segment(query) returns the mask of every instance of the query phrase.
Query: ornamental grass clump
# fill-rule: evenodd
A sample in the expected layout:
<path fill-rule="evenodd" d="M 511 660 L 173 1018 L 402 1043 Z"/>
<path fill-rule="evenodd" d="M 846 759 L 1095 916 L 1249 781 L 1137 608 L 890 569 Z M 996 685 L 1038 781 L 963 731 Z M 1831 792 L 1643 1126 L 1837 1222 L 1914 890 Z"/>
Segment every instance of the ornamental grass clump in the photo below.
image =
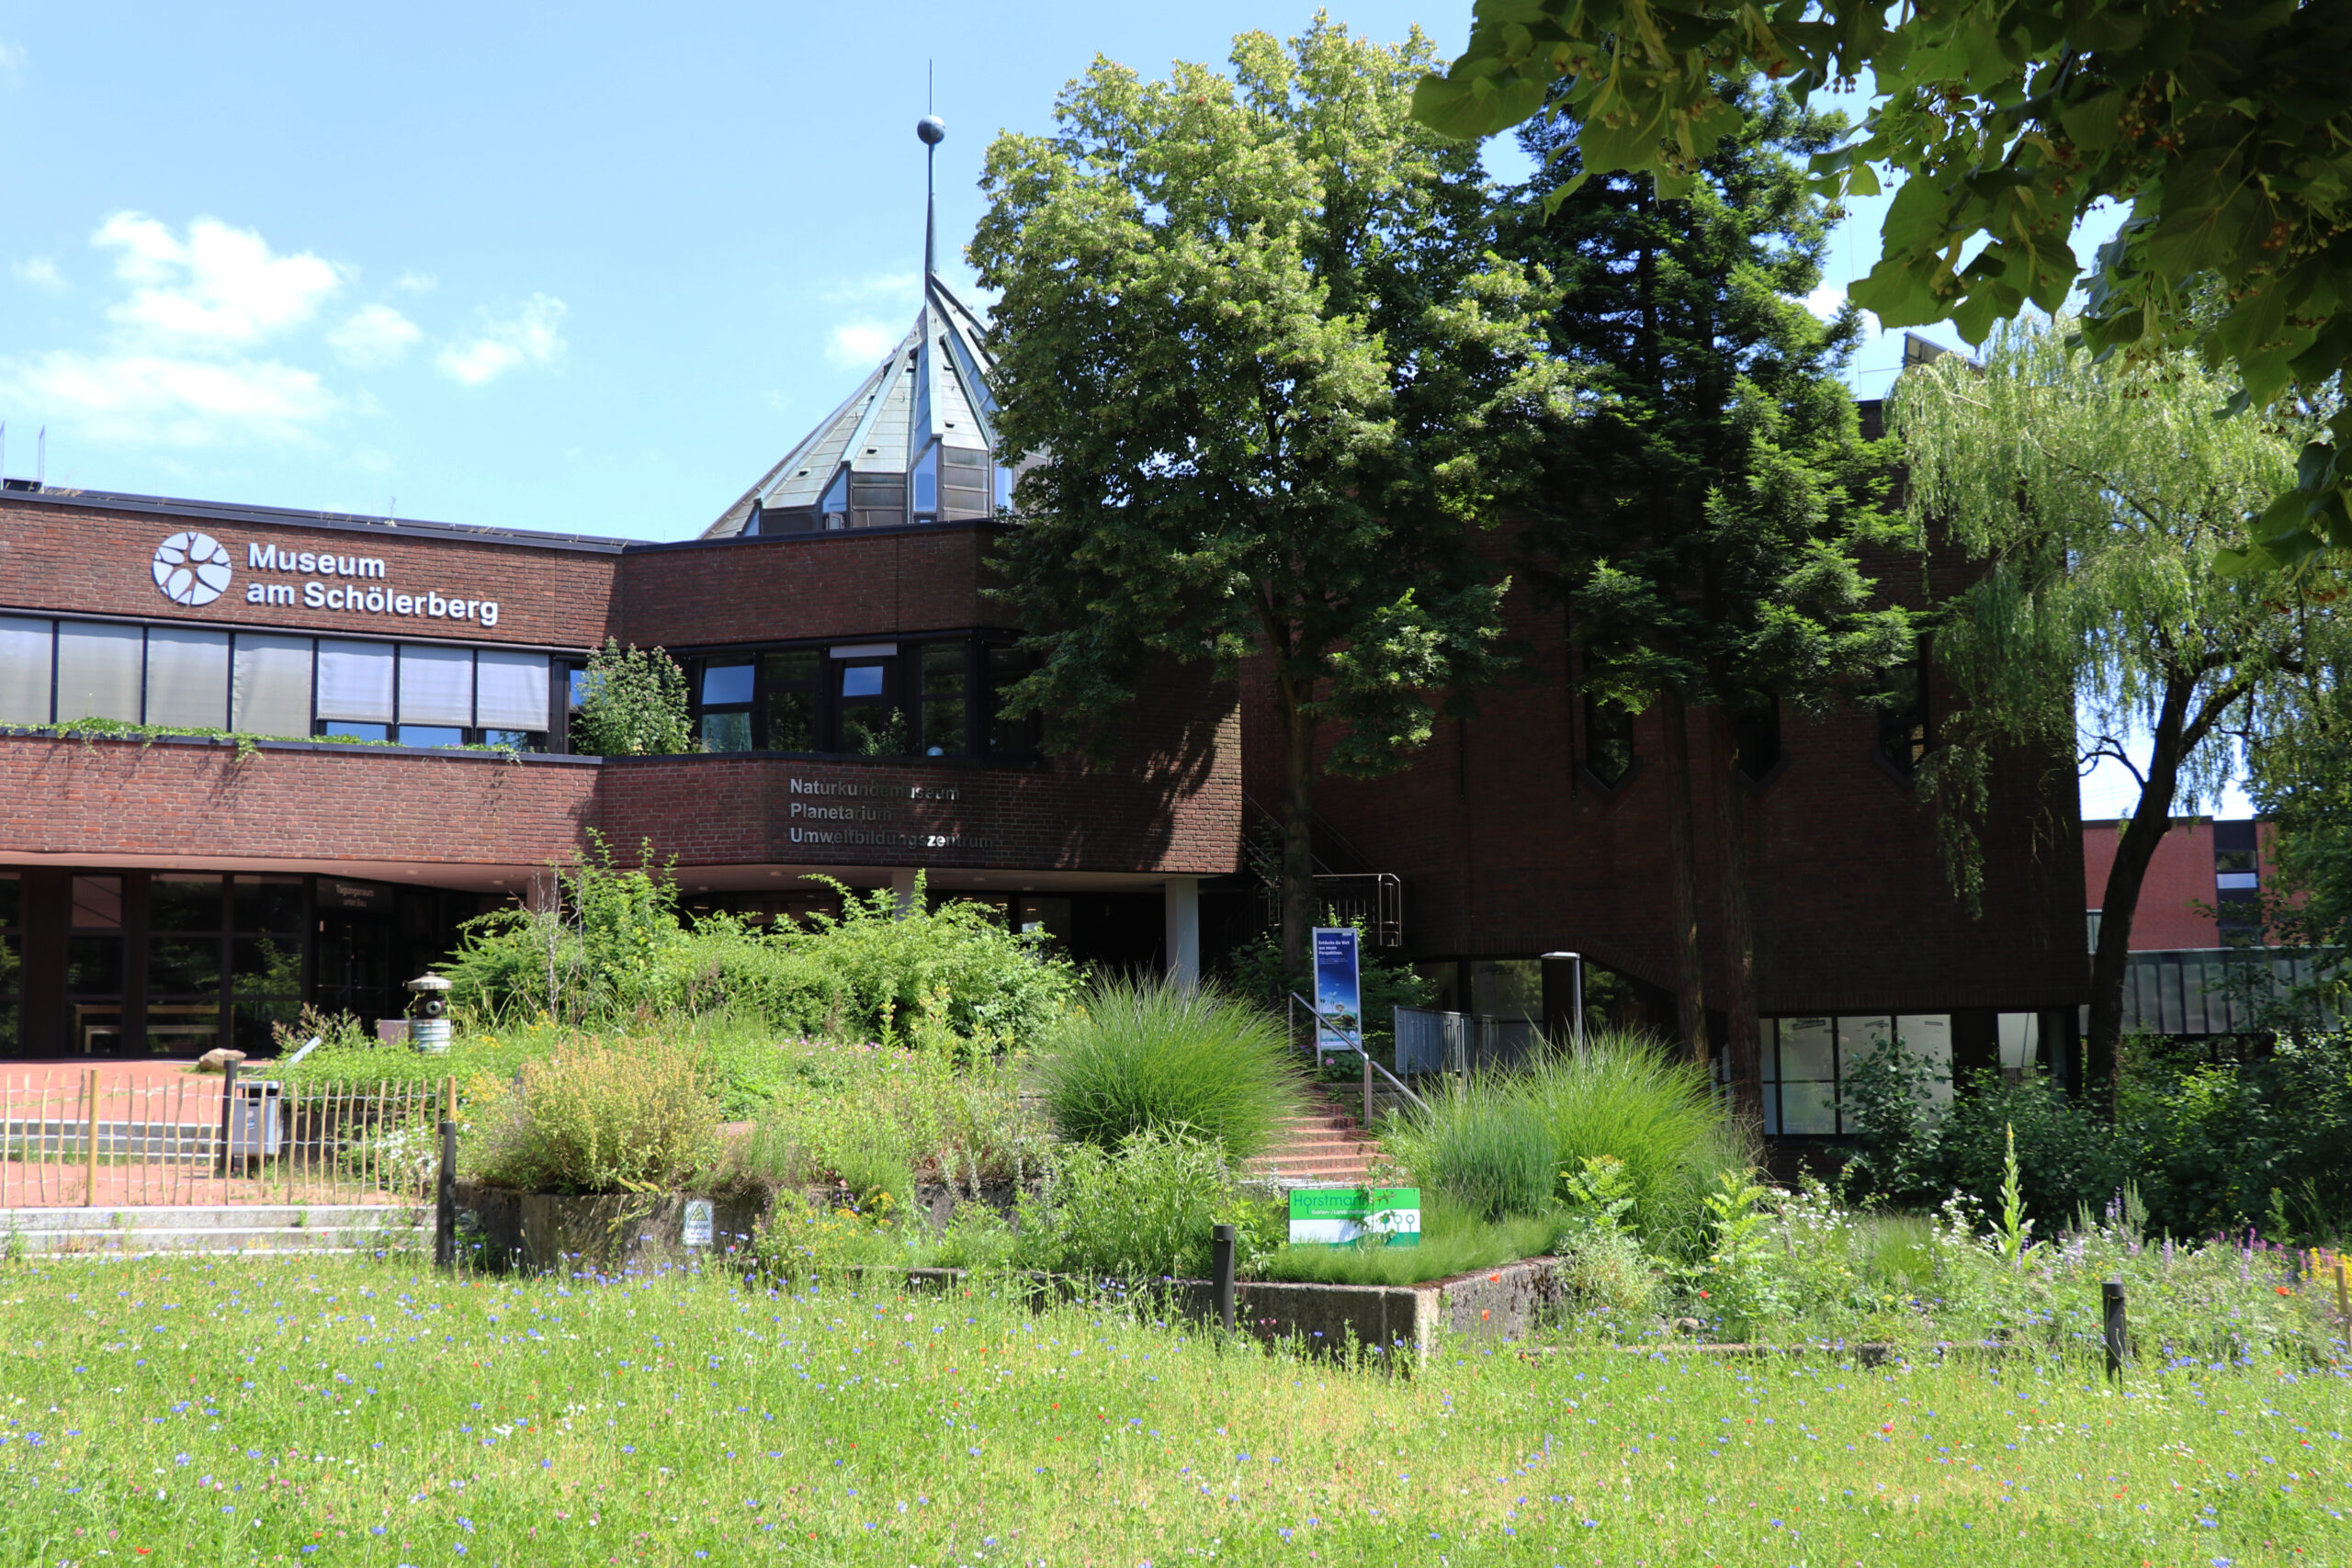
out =
<path fill-rule="evenodd" d="M 1269 1013 L 1210 987 L 1188 988 L 1155 980 L 1098 980 L 1079 1007 L 1048 1032 L 1037 1077 L 1053 1125 L 1064 1139 L 1111 1151 L 1141 1132 L 1181 1133 L 1220 1145 L 1227 1156 L 1242 1160 L 1263 1150 L 1300 1104 L 1297 1077 L 1282 1028 Z"/>
<path fill-rule="evenodd" d="M 476 1174 L 493 1183 L 541 1191 L 595 1194 L 673 1190 L 708 1165 L 716 1150 L 718 1112 L 688 1051 L 666 1043 L 639 1040 L 625 1046 L 584 1042 L 549 1057 L 526 1064 L 510 1083 L 478 1082 L 471 1098 L 478 1108 L 469 1141 Z"/>

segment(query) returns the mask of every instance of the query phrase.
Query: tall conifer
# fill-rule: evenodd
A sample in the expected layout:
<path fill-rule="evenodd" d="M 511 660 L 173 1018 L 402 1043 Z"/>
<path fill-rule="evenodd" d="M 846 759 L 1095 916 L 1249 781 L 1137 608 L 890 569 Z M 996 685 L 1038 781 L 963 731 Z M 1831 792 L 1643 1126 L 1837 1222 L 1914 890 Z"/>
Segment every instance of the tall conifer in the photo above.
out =
<path fill-rule="evenodd" d="M 1570 121 L 1532 125 L 1521 134 L 1541 172 L 1520 194 L 1515 254 L 1553 272 L 1563 296 L 1549 322 L 1555 353 L 1582 368 L 1596 417 L 1555 446 L 1549 505 L 1529 539 L 1541 580 L 1566 602 L 1581 686 L 1601 701 L 1660 715 L 1679 1032 L 1695 1055 L 1706 1049 L 1702 925 L 1711 916 L 1731 985 L 1724 999 L 1731 1077 L 1744 1106 L 1760 1103 L 1758 1021 L 1747 893 L 1748 792 L 1738 776 L 1741 720 L 1770 726 L 1781 705 L 1813 711 L 1877 690 L 1886 671 L 1914 659 L 1916 630 L 1905 610 L 1877 605 L 1860 553 L 1909 537 L 1880 507 L 1885 468 L 1879 448 L 1862 439 L 1854 401 L 1839 378 L 1861 331 L 1850 306 L 1824 321 L 1806 304 L 1820 284 L 1829 216 L 1792 160 L 1834 144 L 1844 121 L 1799 107 L 1783 91 L 1725 84 L 1720 91 L 1742 124 L 1704 163 L 1688 195 L 1661 199 L 1648 175 L 1600 175 L 1577 186 L 1547 212 L 1547 200 L 1581 173 Z M 1698 873 L 1700 837 L 1712 836 L 1724 874 L 1705 897 Z M 1707 771 L 1693 774 L 1693 721 L 1705 731 Z"/>

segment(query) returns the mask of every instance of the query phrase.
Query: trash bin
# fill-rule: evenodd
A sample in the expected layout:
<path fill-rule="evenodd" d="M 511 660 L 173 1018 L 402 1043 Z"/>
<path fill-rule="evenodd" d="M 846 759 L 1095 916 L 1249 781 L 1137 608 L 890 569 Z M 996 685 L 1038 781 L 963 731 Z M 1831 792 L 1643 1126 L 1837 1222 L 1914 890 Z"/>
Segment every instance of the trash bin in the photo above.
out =
<path fill-rule="evenodd" d="M 274 1157 L 279 1154 L 283 1140 L 282 1086 L 275 1080 L 240 1080 L 233 1087 L 229 1132 L 229 1152 L 232 1158 Z"/>

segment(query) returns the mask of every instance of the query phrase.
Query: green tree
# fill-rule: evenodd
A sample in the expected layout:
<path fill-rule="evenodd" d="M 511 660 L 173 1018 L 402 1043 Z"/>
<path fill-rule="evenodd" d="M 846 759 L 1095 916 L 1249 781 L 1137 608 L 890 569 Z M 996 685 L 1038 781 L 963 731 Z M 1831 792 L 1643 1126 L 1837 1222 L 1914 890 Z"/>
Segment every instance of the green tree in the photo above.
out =
<path fill-rule="evenodd" d="M 2302 680 L 2280 684 L 2263 706 L 2248 750 L 2249 790 L 2260 816 L 2271 822 L 2275 835 L 2264 847 L 2260 901 L 2265 932 L 2276 944 L 2309 950 L 2315 961 L 2308 980 L 2275 989 L 2272 968 L 2266 964 L 2247 972 L 2245 998 L 2259 1020 L 2297 1033 L 2308 1033 L 2329 1018 L 2352 1012 L 2352 979 L 2345 956 L 2352 951 L 2352 650 L 2337 643 L 2309 650 Z"/>
<path fill-rule="evenodd" d="M 687 683 L 683 670 L 661 648 L 624 649 L 610 637 L 603 649 L 591 653 L 571 725 L 574 749 L 590 755 L 616 756 L 684 753 L 700 749 L 688 716 Z"/>
<path fill-rule="evenodd" d="M 2177 805 L 2216 793 L 2233 765 L 2236 738 L 2304 667 L 2309 649 L 2334 635 L 2330 617 L 2310 591 L 2284 583 L 2218 578 L 2205 568 L 2211 552 L 2293 469 L 2296 431 L 2278 418 L 2215 421 L 2222 385 L 2185 353 L 2144 362 L 2098 357 L 2068 344 L 2071 323 L 2061 321 L 2000 328 L 1981 369 L 1954 355 L 1903 377 L 1890 404 L 1911 474 L 1906 503 L 1917 520 L 1942 527 L 1984 566 L 1983 577 L 1944 606 L 1934 647 L 1963 700 L 1924 773 L 1940 815 L 1956 881 L 1972 899 L 1979 885 L 1975 835 L 1995 757 L 2012 745 L 2042 756 L 2077 744 L 2077 709 L 2086 761 L 2107 755 L 2131 768 L 2142 785 L 2100 899 L 2087 1043 L 2090 1079 L 2114 1085 L 2130 936 L 2144 874 Z M 2123 739 L 2136 730 L 2151 738 L 2144 768 L 2126 757 Z"/>
<path fill-rule="evenodd" d="M 2131 217 L 2097 259 L 2082 333 L 2093 346 L 2159 352 L 2193 344 L 2210 368 L 2233 363 L 2243 384 L 2233 407 L 2267 408 L 2290 385 L 2323 386 L 2352 365 L 2352 7 L 2331 0 L 1802 0 L 1702 6 L 1684 0 L 1477 0 L 1464 54 L 1416 89 L 1416 113 L 1452 134 L 1480 137 L 1558 104 L 1571 118 L 1588 167 L 1648 174 L 1666 196 L 1687 187 L 1712 147 L 1738 126 L 1713 88 L 1721 71 L 1758 71 L 1804 94 L 1868 77 L 1879 98 L 1856 141 L 1815 155 L 1812 166 L 1832 194 L 1875 195 L 1882 169 L 1901 181 L 1883 225 L 1883 258 L 1853 296 L 1890 328 L 1951 318 L 1973 342 L 2027 306 L 2057 311 L 2085 271 L 2068 244 L 2075 223 L 2102 202 L 2129 203 Z M 2225 569 L 2295 561 L 2324 545 L 2352 550 L 2352 411 L 2312 436 L 2283 491 L 2252 501 L 2254 547 L 2223 555 Z M 2190 282 L 2210 272 L 2224 283 L 2222 309 L 2201 309 Z"/>
<path fill-rule="evenodd" d="M 1587 690 L 1630 711 L 1660 711 L 1679 1032 L 1695 1055 L 1705 1051 L 1696 808 L 1703 808 L 1725 873 L 1717 890 L 1714 924 L 1733 976 L 1725 1010 L 1733 1077 L 1751 1110 L 1761 1101 L 1757 1015 L 1746 882 L 1747 801 L 1735 736 L 1742 717 L 1770 717 L 1778 703 L 1813 711 L 1876 687 L 1881 671 L 1913 658 L 1916 634 L 1905 609 L 1874 605 L 1858 552 L 1910 537 L 1878 504 L 1885 470 L 1839 378 L 1859 330 L 1851 309 L 1824 323 L 1803 302 L 1819 283 L 1826 217 L 1792 159 L 1838 138 L 1844 121 L 1802 109 L 1781 90 L 1724 85 L 1722 99 L 1741 128 L 1709 153 L 1682 196 L 1663 198 L 1646 177 L 1579 178 L 1576 146 L 1555 126 L 1532 127 L 1524 138 L 1544 171 L 1522 193 L 1518 254 L 1560 278 L 1564 298 L 1549 321 L 1555 351 L 1587 376 L 1596 398 L 1593 422 L 1555 446 L 1550 494 L 1562 500 L 1532 533 L 1544 581 L 1566 599 Z M 1692 779 L 1691 712 L 1705 725 L 1713 773 Z"/>
<path fill-rule="evenodd" d="M 1001 135 L 990 149 L 983 185 L 993 201 L 970 251 L 984 283 L 998 289 L 999 387 L 1007 446 L 1035 455 L 1016 492 L 1020 520 L 1001 548 L 1005 590 L 1042 661 L 1010 694 L 1009 711 L 1045 714 L 1051 745 L 1072 748 L 1128 711 L 1156 663 L 1207 661 L 1225 673 L 1252 655 L 1266 660 L 1283 741 L 1283 950 L 1291 974 L 1302 974 L 1315 907 L 1308 834 L 1318 772 L 1370 776 L 1396 768 L 1430 737 L 1437 712 L 1468 712 L 1468 691 L 1504 674 L 1499 606 L 1507 583 L 1476 547 L 1476 536 L 1530 475 L 1546 427 L 1570 417 L 1565 374 L 1540 345 L 1544 283 L 1485 250 L 1491 191 L 1474 149 L 1421 128 L 1408 113 L 1411 84 L 1431 59 L 1425 39 L 1382 48 L 1321 20 L 1288 45 L 1258 32 L 1236 39 L 1228 74 L 1185 63 L 1157 84 L 1103 59 L 1062 95 L 1055 136 Z"/>

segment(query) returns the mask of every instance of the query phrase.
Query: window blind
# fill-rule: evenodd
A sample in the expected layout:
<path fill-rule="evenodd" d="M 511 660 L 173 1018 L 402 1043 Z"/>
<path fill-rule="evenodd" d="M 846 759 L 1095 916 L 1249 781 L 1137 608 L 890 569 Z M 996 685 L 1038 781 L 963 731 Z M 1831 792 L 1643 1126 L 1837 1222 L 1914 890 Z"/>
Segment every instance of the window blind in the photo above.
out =
<path fill-rule="evenodd" d="M 401 724 L 416 724 L 469 726 L 473 724 L 473 650 L 435 647 L 403 646 L 400 650 L 401 677 L 399 707 Z"/>
<path fill-rule="evenodd" d="M 140 626 L 66 622 L 60 625 L 57 650 L 57 710 L 61 721 L 90 716 L 136 723 L 140 721 L 143 631 Z"/>
<path fill-rule="evenodd" d="M 146 649 L 146 723 L 214 728 L 227 728 L 230 679 L 229 636 L 225 633 L 169 626 L 149 627 Z"/>
<path fill-rule="evenodd" d="M 481 728 L 543 732 L 548 728 L 549 688 L 549 661 L 546 655 L 483 649 L 478 656 L 476 694 L 477 721 Z"/>
<path fill-rule="evenodd" d="M 232 727 L 241 731 L 285 737 L 306 737 L 311 728 L 312 646 L 310 638 L 239 633 L 233 645 Z"/>
<path fill-rule="evenodd" d="M 316 716 L 355 722 L 390 723 L 393 719 L 394 651 L 391 644 L 322 640 L 319 645 Z"/>
<path fill-rule="evenodd" d="M 44 620 L 0 616 L 0 724 L 36 726 L 50 723 L 52 639 L 52 623 Z"/>

